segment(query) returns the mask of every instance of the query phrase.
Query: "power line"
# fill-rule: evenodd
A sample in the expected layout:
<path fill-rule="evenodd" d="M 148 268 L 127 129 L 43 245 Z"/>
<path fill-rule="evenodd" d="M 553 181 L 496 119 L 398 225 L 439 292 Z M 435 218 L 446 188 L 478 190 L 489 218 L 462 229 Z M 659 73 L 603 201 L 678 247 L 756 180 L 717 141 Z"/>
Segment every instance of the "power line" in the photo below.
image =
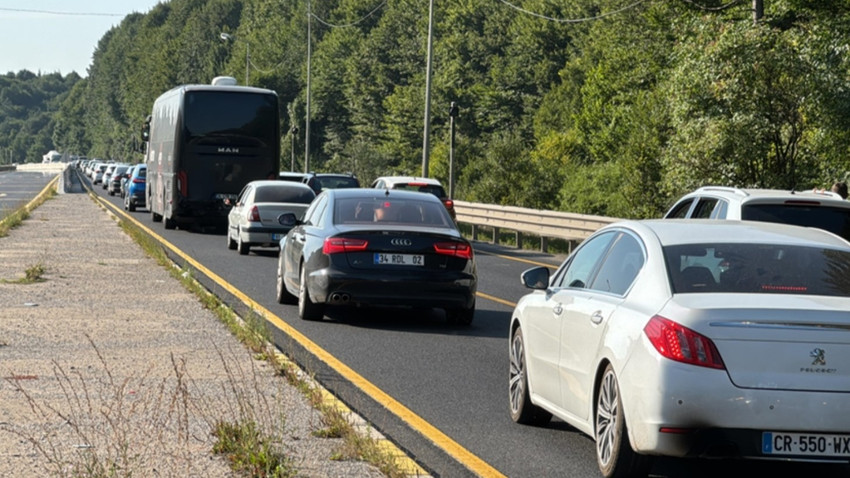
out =
<path fill-rule="evenodd" d="M 42 14 L 64 16 L 103 16 L 122 17 L 127 14 L 110 13 L 88 12 L 65 12 L 44 10 L 24 9 L 0 7 L 0 11 Z"/>
<path fill-rule="evenodd" d="M 631 4 L 616 10 L 592 17 L 579 18 L 575 19 L 562 19 L 550 17 L 534 12 L 521 8 L 505 0 L 498 0 L 516 10 L 532 16 L 550 21 L 561 23 L 579 23 L 601 19 L 633 8 L 646 1 L 647 0 L 638 0 Z"/>
<path fill-rule="evenodd" d="M 311 16 L 319 22 L 324 25 L 333 28 L 340 28 L 356 26 L 357 24 L 361 23 L 370 17 L 381 8 L 387 4 L 386 0 L 383 0 L 380 4 L 367 14 L 361 18 L 353 22 L 346 24 L 338 25 L 330 23 L 326 21 L 311 13 Z"/>

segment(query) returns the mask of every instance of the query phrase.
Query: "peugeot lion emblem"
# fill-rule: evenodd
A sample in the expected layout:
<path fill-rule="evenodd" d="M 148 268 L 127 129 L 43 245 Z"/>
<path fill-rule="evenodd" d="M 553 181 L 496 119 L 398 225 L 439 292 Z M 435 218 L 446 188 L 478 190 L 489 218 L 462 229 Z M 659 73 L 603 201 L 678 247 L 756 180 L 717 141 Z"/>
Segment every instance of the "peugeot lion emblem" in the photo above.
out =
<path fill-rule="evenodd" d="M 812 365 L 819 366 L 826 366 L 825 354 L 825 350 L 819 348 L 815 348 L 809 354 L 813 359 Z"/>
<path fill-rule="evenodd" d="M 409 239 L 407 239 L 395 238 L 390 241 L 392 245 L 399 246 L 411 246 L 413 242 Z"/>

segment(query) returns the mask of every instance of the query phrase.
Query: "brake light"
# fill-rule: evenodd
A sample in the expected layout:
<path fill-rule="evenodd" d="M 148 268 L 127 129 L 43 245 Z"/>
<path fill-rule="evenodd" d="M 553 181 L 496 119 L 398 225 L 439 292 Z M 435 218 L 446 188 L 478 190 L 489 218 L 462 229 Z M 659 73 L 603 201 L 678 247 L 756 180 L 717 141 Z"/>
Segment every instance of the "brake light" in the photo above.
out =
<path fill-rule="evenodd" d="M 470 244 L 461 242 L 450 242 L 441 242 L 433 244 L 435 252 L 439 254 L 452 256 L 467 259 L 471 259 L 473 256 L 473 250 Z"/>
<path fill-rule="evenodd" d="M 188 190 L 187 175 L 186 171 L 182 170 L 178 172 L 177 181 L 178 179 L 178 189 L 183 197 L 188 197 Z"/>
<path fill-rule="evenodd" d="M 663 356 L 672 360 L 693 365 L 717 369 L 726 369 L 714 343 L 708 338 L 671 320 L 655 315 L 644 328 L 644 332 L 656 350 Z"/>
<path fill-rule="evenodd" d="M 447 199 L 443 201 L 444 204 L 447 209 L 452 209 L 453 207 L 453 200 L 449 199 Z"/>
<path fill-rule="evenodd" d="M 145 179 L 141 178 L 136 178 L 132 180 L 132 182 L 137 184 L 141 184 L 145 183 Z"/>
<path fill-rule="evenodd" d="M 357 252 L 366 250 L 368 244 L 368 240 L 337 237 L 329 237 L 331 238 L 326 238 L 323 244 L 323 253 L 328 255 L 338 253 Z"/>
<path fill-rule="evenodd" d="M 251 222 L 259 222 L 261 221 L 257 206 L 253 206 L 248 212 L 247 217 L 247 219 Z"/>

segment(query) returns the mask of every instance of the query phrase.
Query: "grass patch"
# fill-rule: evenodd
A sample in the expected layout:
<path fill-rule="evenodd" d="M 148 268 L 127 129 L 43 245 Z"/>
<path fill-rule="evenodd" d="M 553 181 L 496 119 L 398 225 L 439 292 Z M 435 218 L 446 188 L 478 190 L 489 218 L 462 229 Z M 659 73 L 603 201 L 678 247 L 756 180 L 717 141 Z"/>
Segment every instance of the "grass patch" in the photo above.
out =
<path fill-rule="evenodd" d="M 5 283 L 28 284 L 44 282 L 47 280 L 43 277 L 47 270 L 43 263 L 40 262 L 31 266 L 26 269 L 24 277 L 14 280 L 2 279 L 0 282 Z"/>

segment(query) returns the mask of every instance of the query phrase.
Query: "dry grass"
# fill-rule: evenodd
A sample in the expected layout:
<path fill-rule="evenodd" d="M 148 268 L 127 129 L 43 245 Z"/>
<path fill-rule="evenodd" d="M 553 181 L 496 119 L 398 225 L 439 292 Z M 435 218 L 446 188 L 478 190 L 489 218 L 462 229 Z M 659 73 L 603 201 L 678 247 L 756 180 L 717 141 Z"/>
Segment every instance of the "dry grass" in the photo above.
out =
<path fill-rule="evenodd" d="M 99 477 L 129 478 L 136 476 L 218 476 L 229 466 L 243 476 L 258 477 L 293 477 L 296 473 L 282 440 L 277 439 L 285 428 L 285 420 L 274 399 L 269 397 L 268 374 L 262 374 L 253 366 L 243 369 L 244 358 L 229 356 L 219 350 L 220 364 L 227 377 L 223 386 L 210 389 L 208 384 L 198 383 L 187 373 L 185 361 L 171 357 L 171 374 L 157 379 L 150 368 L 139 375 L 117 376 L 94 342 L 86 336 L 99 361 L 99 368 L 65 370 L 58 362 L 53 361 L 53 379 L 61 390 L 60 397 L 52 399 L 36 398 L 24 385 L 28 378 L 13 375 L 4 379 L 24 397 L 33 415 L 27 422 L 40 424 L 34 429 L 22 421 L 20 425 L 0 424 L 0 430 L 12 433 L 29 443 L 46 460 L 49 476 L 64 478 Z M 211 449 L 226 456 L 227 464 L 208 459 Z M 210 447 L 211 437 L 215 437 L 215 444 Z"/>

